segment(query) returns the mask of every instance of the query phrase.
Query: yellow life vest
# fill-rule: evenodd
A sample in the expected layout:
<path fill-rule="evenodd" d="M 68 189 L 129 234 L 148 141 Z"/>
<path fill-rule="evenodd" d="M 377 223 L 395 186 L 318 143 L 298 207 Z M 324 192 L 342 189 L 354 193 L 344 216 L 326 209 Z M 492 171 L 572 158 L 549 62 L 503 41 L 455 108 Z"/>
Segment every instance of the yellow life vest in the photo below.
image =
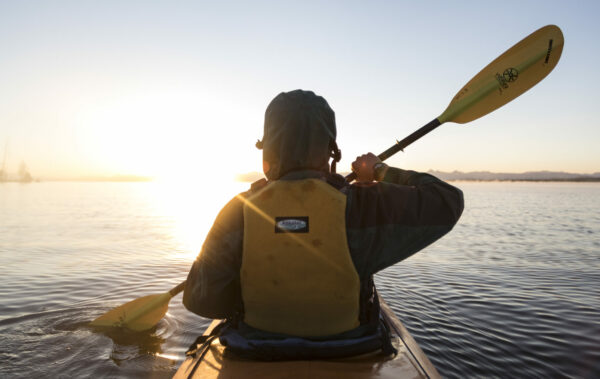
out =
<path fill-rule="evenodd" d="M 347 243 L 345 218 L 346 196 L 322 180 L 316 178 L 292 181 L 274 181 L 251 196 L 244 203 L 244 235 L 241 271 L 241 287 L 245 313 L 244 320 L 248 325 L 267 331 L 306 337 L 326 336 L 346 331 L 359 326 L 359 277 L 352 261 Z"/>

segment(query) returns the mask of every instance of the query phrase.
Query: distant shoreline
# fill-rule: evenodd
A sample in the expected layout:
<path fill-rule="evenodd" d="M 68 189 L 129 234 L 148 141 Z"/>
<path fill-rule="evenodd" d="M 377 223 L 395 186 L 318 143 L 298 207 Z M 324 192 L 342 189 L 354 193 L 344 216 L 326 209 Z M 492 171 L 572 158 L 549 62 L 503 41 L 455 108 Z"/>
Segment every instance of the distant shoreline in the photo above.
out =
<path fill-rule="evenodd" d="M 534 171 L 519 173 L 497 173 L 485 171 L 465 172 L 456 171 L 450 172 L 446 172 L 433 170 L 427 172 L 443 180 L 482 181 L 511 181 L 542 182 L 600 182 L 600 173 L 587 174 L 549 171 Z"/>

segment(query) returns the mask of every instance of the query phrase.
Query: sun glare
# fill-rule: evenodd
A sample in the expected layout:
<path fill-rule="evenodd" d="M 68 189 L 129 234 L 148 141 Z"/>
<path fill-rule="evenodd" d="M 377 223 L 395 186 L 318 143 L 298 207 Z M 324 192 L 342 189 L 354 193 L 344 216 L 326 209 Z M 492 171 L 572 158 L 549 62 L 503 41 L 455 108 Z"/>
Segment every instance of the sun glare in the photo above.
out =
<path fill-rule="evenodd" d="M 193 260 L 197 255 L 208 232 L 221 208 L 238 193 L 248 188 L 248 183 L 235 182 L 236 175 L 260 169 L 260 152 L 253 147 L 254 137 L 262 131 L 261 123 L 248 121 L 246 112 L 231 112 L 231 108 L 244 109 L 244 105 L 234 106 L 227 97 L 211 96 L 209 91 L 188 91 L 180 88 L 149 92 L 124 91 L 122 97 L 102 99 L 85 107 L 79 115 L 78 122 L 87 126 L 81 137 L 81 145 L 89 146 L 88 157 L 95 167 L 102 167 L 106 175 L 132 175 L 150 177 L 155 181 L 151 184 L 157 214 L 172 221 L 172 238 L 179 244 L 173 253 L 175 259 Z M 248 124 L 259 125 L 251 130 Z"/>

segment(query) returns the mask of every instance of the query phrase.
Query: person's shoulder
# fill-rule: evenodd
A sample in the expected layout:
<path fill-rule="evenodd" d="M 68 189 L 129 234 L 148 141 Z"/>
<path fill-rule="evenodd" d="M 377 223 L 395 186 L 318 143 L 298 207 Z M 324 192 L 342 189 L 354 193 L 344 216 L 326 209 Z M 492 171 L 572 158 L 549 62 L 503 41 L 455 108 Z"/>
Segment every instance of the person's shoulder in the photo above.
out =
<path fill-rule="evenodd" d="M 407 187 L 405 186 L 399 185 L 395 183 L 386 182 L 382 181 L 374 181 L 370 182 L 354 182 L 349 185 L 349 188 L 355 191 L 363 192 L 376 191 L 380 191 L 385 188 L 392 188 Z"/>
<path fill-rule="evenodd" d="M 367 183 L 353 183 L 347 187 L 347 194 L 352 200 L 361 202 L 368 201 L 368 202 L 379 201 L 388 202 L 392 199 L 406 198 L 413 195 L 416 190 L 415 186 L 403 185 L 381 181 L 374 181 Z"/>
<path fill-rule="evenodd" d="M 236 195 L 228 202 L 227 206 L 231 206 L 240 205 L 244 203 L 246 199 L 247 199 L 254 194 L 258 192 L 268 185 L 270 183 L 266 179 L 262 178 L 262 179 L 256 181 L 251 184 L 249 189 L 245 191 L 241 192 Z"/>
<path fill-rule="evenodd" d="M 249 190 L 243 193 L 249 195 L 258 191 L 265 187 L 268 183 L 268 181 L 264 178 L 262 178 L 252 183 Z"/>
<path fill-rule="evenodd" d="M 335 188 L 344 192 L 344 191 L 349 185 L 349 184 L 343 176 L 339 174 L 335 173 L 328 173 L 325 177 L 325 181 L 329 184 Z"/>

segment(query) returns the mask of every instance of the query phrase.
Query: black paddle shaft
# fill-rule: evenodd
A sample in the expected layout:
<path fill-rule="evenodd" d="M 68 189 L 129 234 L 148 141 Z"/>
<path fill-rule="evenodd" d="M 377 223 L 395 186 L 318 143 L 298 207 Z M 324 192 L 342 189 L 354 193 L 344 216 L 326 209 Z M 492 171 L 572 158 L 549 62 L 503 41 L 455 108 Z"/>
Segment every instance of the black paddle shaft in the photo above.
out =
<path fill-rule="evenodd" d="M 184 281 L 178 285 L 170 290 L 169 292 L 172 297 L 173 297 L 185 289 L 186 281 Z"/>
<path fill-rule="evenodd" d="M 402 140 L 397 142 L 392 146 L 380 154 L 378 156 L 381 161 L 384 161 L 395 154 L 399 151 L 402 151 L 408 146 L 441 125 L 441 122 L 436 118 L 430 122 L 414 132 Z M 356 173 L 352 172 L 344 178 L 349 182 L 351 182 L 357 178 Z"/>

